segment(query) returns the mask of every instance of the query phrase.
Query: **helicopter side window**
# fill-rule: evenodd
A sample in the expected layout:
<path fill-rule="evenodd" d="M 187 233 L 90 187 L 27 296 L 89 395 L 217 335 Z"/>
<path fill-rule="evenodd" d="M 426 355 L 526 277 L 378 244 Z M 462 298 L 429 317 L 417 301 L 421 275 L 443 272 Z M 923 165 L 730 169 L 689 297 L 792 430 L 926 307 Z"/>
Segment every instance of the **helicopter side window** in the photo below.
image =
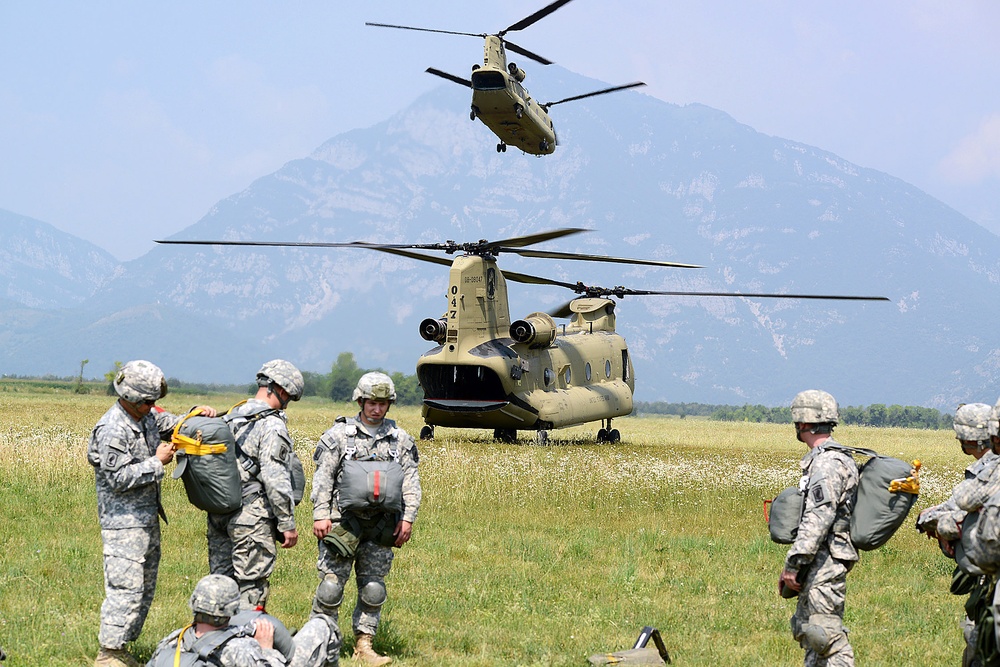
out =
<path fill-rule="evenodd" d="M 630 366 L 629 362 L 628 351 L 626 350 L 622 350 L 623 374 L 623 379 L 626 381 L 630 380 L 630 374 L 629 370 Z"/>
<path fill-rule="evenodd" d="M 591 365 L 588 361 L 585 366 L 585 377 L 587 382 L 590 382 L 592 378 L 592 372 Z"/>
<path fill-rule="evenodd" d="M 571 369 L 568 365 L 565 370 L 563 379 L 566 386 L 569 386 L 571 382 Z"/>
<path fill-rule="evenodd" d="M 607 378 L 611 378 L 612 366 L 610 360 L 606 360 L 605 369 L 605 373 Z"/>
<path fill-rule="evenodd" d="M 545 387 L 549 387 L 553 382 L 555 378 L 555 372 L 550 368 L 546 368 L 543 374 L 543 378 Z"/>
<path fill-rule="evenodd" d="M 471 78 L 472 86 L 474 90 L 481 91 L 504 90 L 506 86 L 505 77 L 501 72 L 493 70 L 478 70 L 472 73 Z"/>

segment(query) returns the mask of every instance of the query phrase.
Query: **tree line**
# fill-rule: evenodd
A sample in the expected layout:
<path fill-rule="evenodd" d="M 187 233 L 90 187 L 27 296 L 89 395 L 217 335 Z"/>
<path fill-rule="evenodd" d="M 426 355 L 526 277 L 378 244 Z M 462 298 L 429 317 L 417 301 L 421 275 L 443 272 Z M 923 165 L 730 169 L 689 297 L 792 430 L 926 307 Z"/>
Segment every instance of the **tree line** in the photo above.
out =
<path fill-rule="evenodd" d="M 931 429 L 952 429 L 953 415 L 931 408 L 895 405 L 873 404 L 868 406 L 848 406 L 840 408 L 840 423 L 845 424 L 878 427 L 897 427 Z M 768 407 L 761 405 L 728 406 L 697 403 L 667 403 L 659 402 L 649 403 L 637 402 L 634 414 L 658 414 L 673 415 L 683 418 L 690 416 L 706 417 L 711 420 L 777 423 L 792 423 L 790 407 Z"/>

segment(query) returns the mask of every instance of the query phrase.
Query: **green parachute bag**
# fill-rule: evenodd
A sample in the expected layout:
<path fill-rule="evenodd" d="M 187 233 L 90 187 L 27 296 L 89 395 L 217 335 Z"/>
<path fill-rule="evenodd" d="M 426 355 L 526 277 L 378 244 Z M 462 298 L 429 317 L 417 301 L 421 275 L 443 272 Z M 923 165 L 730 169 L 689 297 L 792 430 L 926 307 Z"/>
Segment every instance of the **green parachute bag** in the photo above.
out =
<path fill-rule="evenodd" d="M 189 502 L 201 510 L 215 514 L 227 514 L 240 509 L 242 502 L 242 488 L 237 459 L 236 442 L 228 423 L 221 417 L 206 417 L 198 410 L 194 410 L 183 418 L 174 429 L 171 439 L 177 450 L 177 465 L 171 477 L 182 479 Z"/>

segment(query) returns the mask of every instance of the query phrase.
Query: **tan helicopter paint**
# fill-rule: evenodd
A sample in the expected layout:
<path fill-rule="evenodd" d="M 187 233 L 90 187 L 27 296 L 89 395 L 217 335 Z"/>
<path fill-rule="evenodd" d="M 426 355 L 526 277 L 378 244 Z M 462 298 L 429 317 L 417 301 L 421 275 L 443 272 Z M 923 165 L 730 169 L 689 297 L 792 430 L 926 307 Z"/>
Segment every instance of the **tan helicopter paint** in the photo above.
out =
<path fill-rule="evenodd" d="M 509 71 L 502 39 L 497 36 L 489 35 L 485 38 L 483 67 L 475 66 L 471 78 L 473 91 L 472 102 L 472 117 L 478 118 L 501 140 L 517 147 L 529 154 L 544 155 L 554 153 L 556 145 L 556 137 L 551 119 L 548 114 L 530 95 L 521 83 L 525 77 L 524 71 L 512 66 L 513 74 Z"/>
<path fill-rule="evenodd" d="M 439 346 L 421 356 L 417 363 L 417 372 L 426 393 L 422 414 L 427 424 L 434 426 L 498 429 L 544 430 L 626 415 L 632 412 L 634 383 L 633 370 L 624 338 L 615 332 L 614 302 L 604 298 L 583 298 L 572 301 L 573 320 L 562 328 L 546 313 L 534 313 L 512 325 L 509 315 L 506 282 L 492 256 L 466 255 L 455 258 L 449 275 L 448 308 L 442 320 L 446 330 Z M 520 342 L 513 340 L 511 330 L 520 326 Z"/>

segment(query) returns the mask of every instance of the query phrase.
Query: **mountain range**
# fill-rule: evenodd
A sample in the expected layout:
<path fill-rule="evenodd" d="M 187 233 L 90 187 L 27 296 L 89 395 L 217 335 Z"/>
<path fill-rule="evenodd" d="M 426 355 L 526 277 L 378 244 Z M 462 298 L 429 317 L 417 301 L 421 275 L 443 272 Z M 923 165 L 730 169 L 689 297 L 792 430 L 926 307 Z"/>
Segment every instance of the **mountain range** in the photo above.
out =
<path fill-rule="evenodd" d="M 1000 282 L 1000 238 L 909 184 L 812 146 L 757 132 L 720 111 L 697 104 L 678 106 L 632 91 L 574 102 L 552 109 L 560 144 L 552 157 L 495 152 L 496 138 L 478 122 L 469 122 L 469 90 L 445 83 L 382 122 L 337 136 L 220 202 L 173 239 L 423 243 L 503 239 L 567 226 L 592 230 L 535 248 L 701 264 L 701 269 L 674 269 L 500 256 L 500 268 L 571 282 L 645 289 L 887 296 L 890 303 L 701 297 L 625 297 L 618 306 L 618 329 L 628 340 L 636 370 L 636 400 L 784 405 L 802 388 L 826 388 L 844 404 L 899 403 L 952 409 L 960 402 L 994 402 L 1000 365 L 997 316 L 982 302 Z M 412 373 L 418 355 L 431 346 L 416 334 L 419 321 L 445 311 L 446 269 L 361 249 L 265 248 L 160 245 L 136 260 L 118 264 L 107 252 L 41 222 L 0 211 L 6 241 L 0 271 L 0 373 L 70 375 L 86 357 L 101 374 L 117 360 L 150 358 L 171 377 L 204 382 L 243 382 L 268 358 L 286 357 L 306 370 L 326 372 L 341 351 L 353 351 L 359 365 Z M 558 288 L 511 284 L 511 318 L 555 307 L 571 296 Z M 533 73 L 532 85 L 558 98 L 606 86 L 554 66 Z"/>

